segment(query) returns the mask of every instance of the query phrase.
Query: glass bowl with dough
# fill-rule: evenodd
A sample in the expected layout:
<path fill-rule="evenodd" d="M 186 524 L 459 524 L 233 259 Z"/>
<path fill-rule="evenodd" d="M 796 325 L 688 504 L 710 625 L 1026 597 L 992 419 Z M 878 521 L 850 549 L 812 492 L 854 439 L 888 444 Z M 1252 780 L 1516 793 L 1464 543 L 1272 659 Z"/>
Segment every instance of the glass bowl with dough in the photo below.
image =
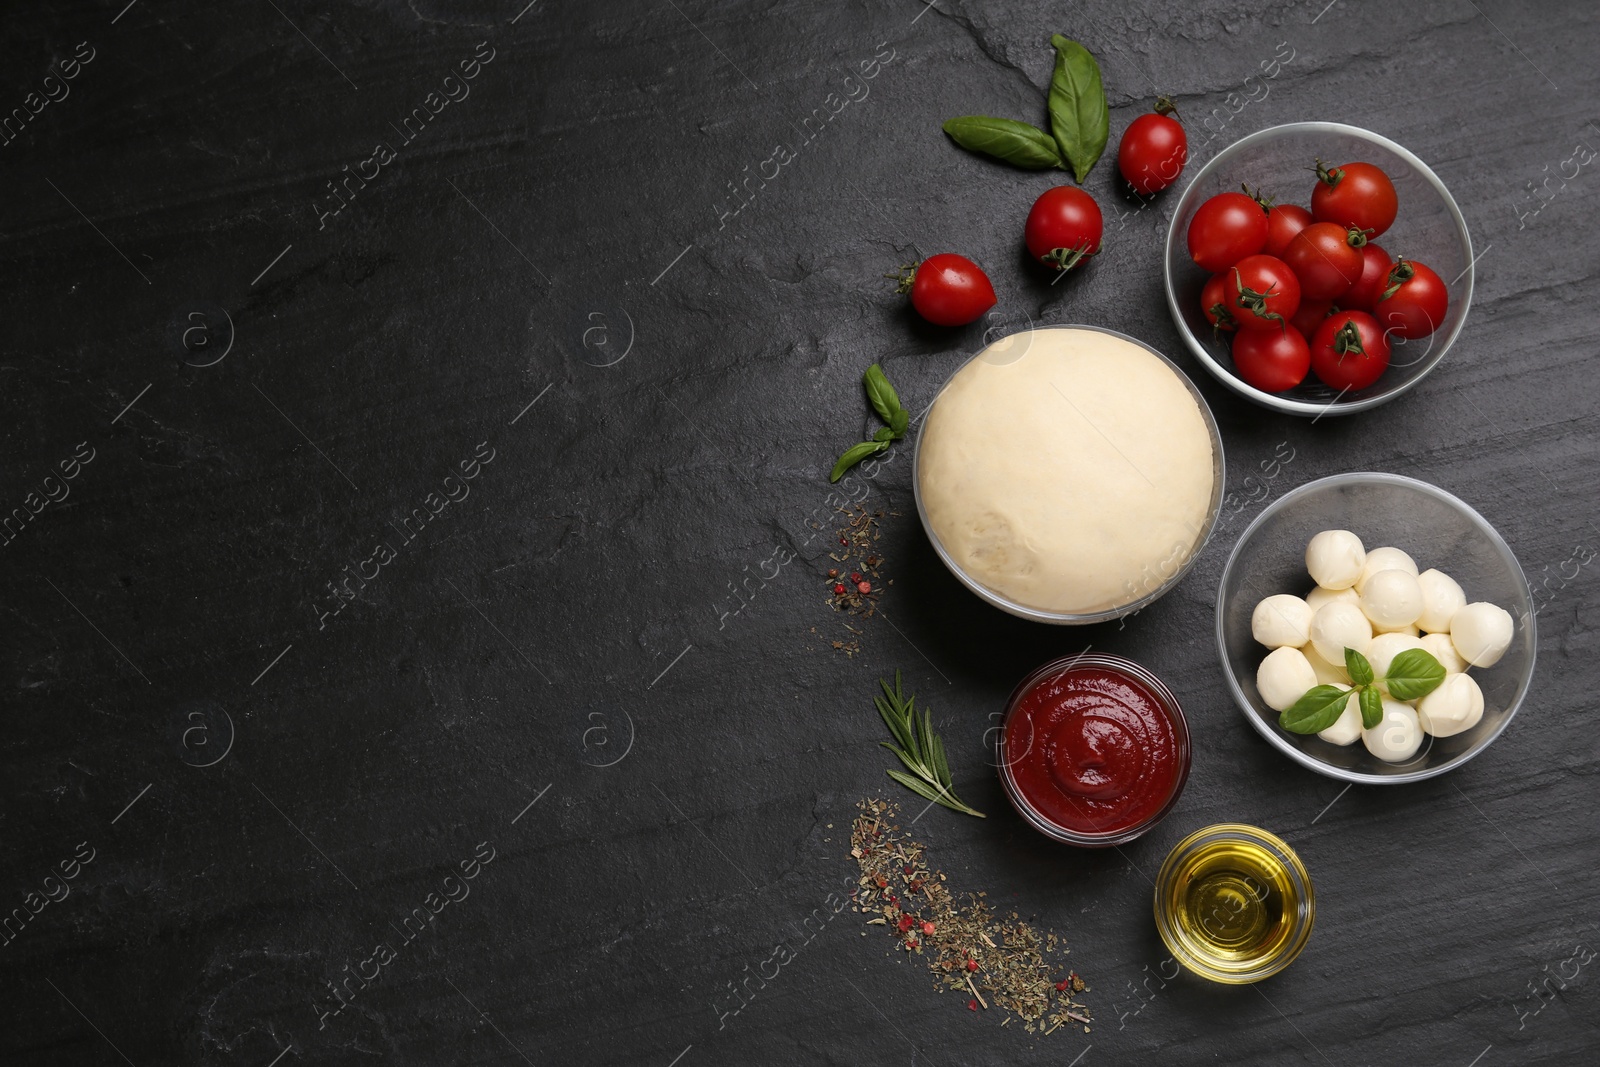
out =
<path fill-rule="evenodd" d="M 936 552 L 959 580 L 986 602 L 1023 618 L 1057 624 L 1094 623 L 1133 613 L 1166 593 L 1190 569 L 1216 523 L 1224 481 L 1222 444 L 1214 418 L 1197 389 L 1175 365 L 1143 342 L 1105 328 L 1073 325 L 1037 327 L 999 339 L 962 365 L 941 388 L 918 434 L 913 481 L 919 515 Z"/>
<path fill-rule="evenodd" d="M 1300 486 L 1268 505 L 1241 535 L 1224 569 L 1217 598 L 1216 639 L 1228 687 L 1247 720 L 1271 745 L 1305 767 L 1335 779 L 1362 784 L 1397 784 L 1427 779 L 1462 766 L 1492 744 L 1520 709 L 1532 680 L 1536 647 L 1535 604 L 1529 584 L 1512 550 L 1486 519 L 1454 495 L 1423 481 L 1384 472 L 1353 472 L 1325 477 Z M 1485 701 L 1482 718 L 1474 727 L 1447 737 L 1425 734 L 1420 750 L 1406 761 L 1390 763 L 1372 755 L 1361 741 L 1341 747 L 1317 736 L 1290 733 L 1278 725 L 1279 713 L 1268 706 L 1257 687 L 1257 669 L 1267 650 L 1252 637 L 1252 612 L 1264 597 L 1280 592 L 1303 596 L 1314 586 L 1305 563 L 1306 546 L 1313 536 L 1324 530 L 1351 530 L 1371 549 L 1392 545 L 1411 555 L 1419 567 L 1441 569 L 1457 581 L 1470 601 L 1487 601 L 1506 609 L 1516 621 L 1511 645 L 1493 667 L 1470 669 Z"/>

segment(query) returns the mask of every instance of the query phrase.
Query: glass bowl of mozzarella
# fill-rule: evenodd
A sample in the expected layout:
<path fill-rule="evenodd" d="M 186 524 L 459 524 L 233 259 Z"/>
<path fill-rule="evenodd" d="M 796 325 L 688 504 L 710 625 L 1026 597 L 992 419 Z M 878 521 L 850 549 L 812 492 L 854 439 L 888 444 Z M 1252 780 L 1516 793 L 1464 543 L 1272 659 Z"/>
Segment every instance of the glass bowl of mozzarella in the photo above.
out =
<path fill-rule="evenodd" d="M 1378 472 L 1355 472 L 1323 478 L 1294 489 L 1267 507 L 1242 534 L 1223 572 L 1217 603 L 1216 638 L 1229 689 L 1248 721 L 1272 746 L 1312 771 L 1352 783 L 1389 784 L 1418 781 L 1450 771 L 1481 753 L 1505 730 L 1525 700 L 1534 671 L 1536 646 L 1535 606 L 1525 574 L 1505 540 L 1476 510 L 1443 489 L 1410 477 Z M 1335 722 L 1317 732 L 1295 733 L 1280 725 L 1280 715 L 1313 685 L 1356 686 L 1341 656 L 1343 648 L 1356 648 L 1374 670 L 1382 714 L 1375 727 L 1363 728 L 1358 699 L 1350 699 Z M 1445 669 L 1445 678 L 1424 696 L 1404 701 L 1389 693 L 1386 677 L 1395 658 L 1410 649 L 1423 649 Z"/>

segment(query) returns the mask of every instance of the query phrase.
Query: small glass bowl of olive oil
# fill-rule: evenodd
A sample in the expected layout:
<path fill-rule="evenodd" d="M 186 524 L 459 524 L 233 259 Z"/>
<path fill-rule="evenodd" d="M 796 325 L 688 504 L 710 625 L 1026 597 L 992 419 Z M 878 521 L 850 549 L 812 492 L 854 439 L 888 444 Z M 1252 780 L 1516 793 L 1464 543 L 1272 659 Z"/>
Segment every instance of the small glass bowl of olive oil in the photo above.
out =
<path fill-rule="evenodd" d="M 1259 981 L 1284 969 L 1298 956 L 1308 940 L 1314 921 L 1314 894 L 1310 877 L 1296 853 L 1279 837 L 1258 828 L 1241 824 L 1217 824 L 1198 830 L 1173 847 L 1157 876 L 1154 909 L 1159 934 L 1178 962 L 1199 975 L 1220 983 L 1243 984 Z"/>

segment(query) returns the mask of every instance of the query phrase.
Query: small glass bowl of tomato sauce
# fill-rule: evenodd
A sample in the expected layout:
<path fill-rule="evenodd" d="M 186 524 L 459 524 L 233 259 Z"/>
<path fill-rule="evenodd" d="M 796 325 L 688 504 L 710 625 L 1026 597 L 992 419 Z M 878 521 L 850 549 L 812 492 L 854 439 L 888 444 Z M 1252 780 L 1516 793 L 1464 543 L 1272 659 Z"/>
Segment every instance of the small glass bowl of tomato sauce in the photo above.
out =
<path fill-rule="evenodd" d="M 1174 807 L 1188 777 L 1192 758 L 1187 722 L 1175 697 L 1158 678 L 1139 664 L 1117 655 L 1085 653 L 1048 662 L 1023 679 L 1012 693 L 995 751 L 1003 788 L 1022 818 L 1048 837 L 1078 846 L 1105 847 L 1132 841 L 1154 826 Z"/>

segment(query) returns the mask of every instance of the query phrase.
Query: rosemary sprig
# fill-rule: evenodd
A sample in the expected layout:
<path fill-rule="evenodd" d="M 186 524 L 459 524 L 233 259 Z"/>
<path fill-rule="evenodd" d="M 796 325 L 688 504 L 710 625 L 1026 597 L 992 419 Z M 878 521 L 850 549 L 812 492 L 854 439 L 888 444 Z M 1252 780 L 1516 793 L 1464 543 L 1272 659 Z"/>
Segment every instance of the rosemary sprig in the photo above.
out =
<path fill-rule="evenodd" d="M 910 773 L 896 769 L 885 771 L 891 778 L 923 797 L 958 812 L 982 818 L 987 816 L 965 804 L 954 795 L 951 776 L 942 740 L 931 729 L 931 713 L 925 707 L 919 717 L 914 706 L 914 695 L 903 694 L 900 673 L 897 669 L 893 689 L 885 680 L 879 679 L 884 695 L 874 697 L 876 707 L 898 744 L 879 742 L 897 756 Z"/>

